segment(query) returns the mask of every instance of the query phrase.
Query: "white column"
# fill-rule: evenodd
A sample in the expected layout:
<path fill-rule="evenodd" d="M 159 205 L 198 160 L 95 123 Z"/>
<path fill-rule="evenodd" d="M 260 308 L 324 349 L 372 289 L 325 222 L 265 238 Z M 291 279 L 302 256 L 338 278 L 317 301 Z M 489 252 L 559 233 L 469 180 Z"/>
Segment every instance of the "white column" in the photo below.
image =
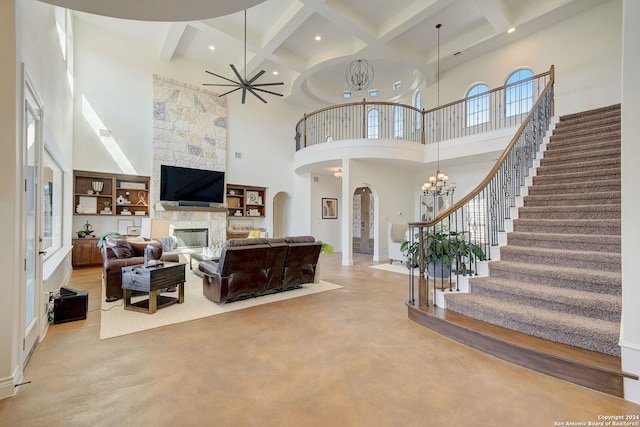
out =
<path fill-rule="evenodd" d="M 343 159 L 342 162 L 343 175 L 342 182 L 342 202 L 339 211 L 342 233 L 341 231 L 342 245 L 342 266 L 349 266 L 353 265 L 353 243 L 352 239 L 353 233 L 352 215 L 353 207 L 353 191 L 356 190 L 351 188 L 350 171 L 350 159 Z"/>

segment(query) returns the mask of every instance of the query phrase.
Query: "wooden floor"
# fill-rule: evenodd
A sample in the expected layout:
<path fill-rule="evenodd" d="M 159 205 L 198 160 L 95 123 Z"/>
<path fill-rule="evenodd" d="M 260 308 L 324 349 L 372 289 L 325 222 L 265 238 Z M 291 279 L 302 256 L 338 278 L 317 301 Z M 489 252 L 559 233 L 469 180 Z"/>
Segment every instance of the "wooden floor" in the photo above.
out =
<path fill-rule="evenodd" d="M 640 406 L 604 393 L 598 392 L 497 359 L 444 337 L 410 320 L 407 315 L 407 276 L 370 268 L 370 256 L 354 256 L 354 267 L 340 266 L 341 254 L 321 257 L 321 277 L 344 288 L 102 341 L 99 337 L 100 311 L 91 311 L 86 320 L 51 326 L 34 353 L 23 378 L 31 384 L 21 386 L 17 396 L 0 401 L 0 426 L 15 426 L 395 426 L 551 426 L 570 421 L 597 422 L 599 415 L 640 414 Z M 89 290 L 89 309 L 96 310 L 100 305 L 100 269 L 75 270 L 70 286 Z"/>

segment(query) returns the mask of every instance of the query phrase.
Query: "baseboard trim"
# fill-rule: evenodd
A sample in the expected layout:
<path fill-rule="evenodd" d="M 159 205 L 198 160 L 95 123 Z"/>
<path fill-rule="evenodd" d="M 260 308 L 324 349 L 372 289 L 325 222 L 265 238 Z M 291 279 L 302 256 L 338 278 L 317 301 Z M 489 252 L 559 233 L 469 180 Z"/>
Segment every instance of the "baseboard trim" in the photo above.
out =
<path fill-rule="evenodd" d="M 17 393 L 19 387 L 14 386 L 19 383 L 19 379 L 21 378 L 20 371 L 19 367 L 16 367 L 13 376 L 0 379 L 0 400 L 3 399 L 15 396 Z"/>

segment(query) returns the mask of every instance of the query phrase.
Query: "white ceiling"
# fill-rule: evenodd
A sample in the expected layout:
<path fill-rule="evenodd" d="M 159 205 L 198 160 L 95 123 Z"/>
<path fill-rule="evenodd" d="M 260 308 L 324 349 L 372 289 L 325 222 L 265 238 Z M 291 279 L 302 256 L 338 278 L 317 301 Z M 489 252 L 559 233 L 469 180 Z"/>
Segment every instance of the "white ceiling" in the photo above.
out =
<path fill-rule="evenodd" d="M 365 58 L 374 64 L 375 80 L 370 89 L 379 89 L 379 101 L 392 101 L 412 92 L 418 85 L 434 83 L 437 63 L 437 24 L 441 24 L 440 71 L 469 60 L 602 3 L 607 0 L 288 0 L 244 1 L 210 0 L 144 0 L 155 5 L 146 18 L 140 16 L 142 10 L 128 11 L 123 5 L 143 2 L 139 0 L 82 1 L 78 0 L 44 0 L 51 3 L 80 4 L 87 10 L 87 4 L 116 10 L 109 15 L 122 17 L 131 12 L 136 19 L 148 19 L 144 22 L 78 13 L 78 18 L 122 32 L 146 38 L 156 44 L 158 57 L 167 61 L 183 56 L 203 65 L 203 83 L 227 83 L 204 73 L 205 69 L 235 80 L 229 64 L 234 64 L 243 75 L 244 16 L 241 8 L 255 4 L 247 10 L 247 76 L 251 77 L 262 69 L 267 71 L 256 83 L 284 81 L 285 85 L 275 87 L 286 99 L 313 108 L 345 102 L 341 92 L 348 90 L 345 80 L 345 69 L 352 60 Z M 185 20 L 186 11 L 198 12 L 206 4 L 208 14 L 197 15 L 203 20 Z M 353 100 L 370 99 L 365 91 L 353 92 Z M 228 13 L 230 7 L 241 11 L 212 18 L 217 13 Z M 402 82 L 401 90 L 393 91 L 391 86 L 398 81 Z M 149 19 L 173 20 L 178 22 L 148 22 Z M 518 28 L 513 34 L 506 34 L 511 26 Z M 313 39 L 318 35 L 322 37 L 321 42 Z M 215 51 L 208 50 L 210 45 L 215 46 Z"/>

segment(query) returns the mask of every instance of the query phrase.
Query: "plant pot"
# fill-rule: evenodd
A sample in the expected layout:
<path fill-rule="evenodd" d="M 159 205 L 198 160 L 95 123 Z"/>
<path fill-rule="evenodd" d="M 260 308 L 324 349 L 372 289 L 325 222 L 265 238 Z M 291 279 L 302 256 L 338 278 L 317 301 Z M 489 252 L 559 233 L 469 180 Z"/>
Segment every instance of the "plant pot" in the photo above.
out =
<path fill-rule="evenodd" d="M 443 262 L 438 260 L 434 263 L 429 263 L 427 266 L 427 270 L 429 277 L 439 278 L 437 279 L 443 278 L 447 279 L 450 277 L 451 269 L 444 267 Z"/>

